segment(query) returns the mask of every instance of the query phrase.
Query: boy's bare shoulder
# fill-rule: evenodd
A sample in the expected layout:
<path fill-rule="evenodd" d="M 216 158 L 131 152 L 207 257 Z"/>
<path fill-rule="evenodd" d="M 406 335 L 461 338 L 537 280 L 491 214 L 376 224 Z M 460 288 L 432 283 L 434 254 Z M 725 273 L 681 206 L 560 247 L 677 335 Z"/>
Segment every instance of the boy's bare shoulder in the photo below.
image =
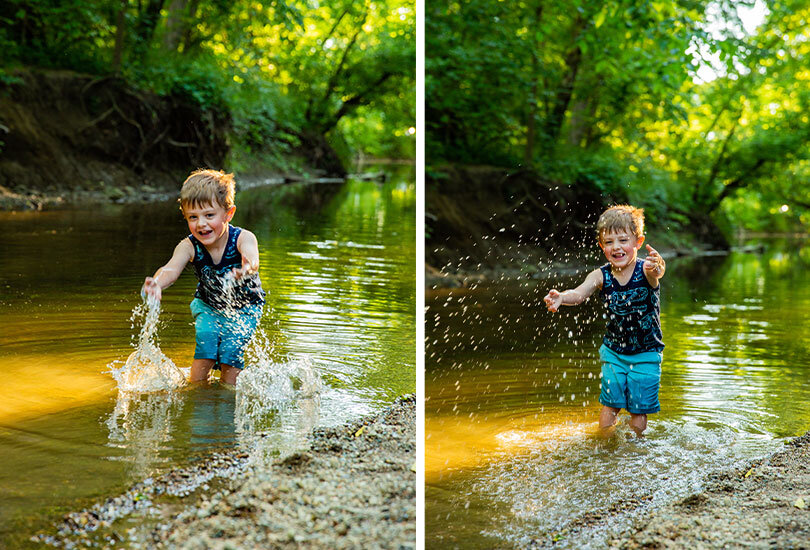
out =
<path fill-rule="evenodd" d="M 175 248 L 175 254 L 187 255 L 191 259 L 194 254 L 194 246 L 189 238 L 185 237 L 179 242 Z"/>
<path fill-rule="evenodd" d="M 601 267 L 599 267 L 589 272 L 585 280 L 596 284 L 600 289 L 603 284 L 603 279 L 604 279 Z"/>
<path fill-rule="evenodd" d="M 237 239 L 237 245 L 243 242 L 257 242 L 257 239 L 254 233 L 246 229 L 242 229 Z"/>

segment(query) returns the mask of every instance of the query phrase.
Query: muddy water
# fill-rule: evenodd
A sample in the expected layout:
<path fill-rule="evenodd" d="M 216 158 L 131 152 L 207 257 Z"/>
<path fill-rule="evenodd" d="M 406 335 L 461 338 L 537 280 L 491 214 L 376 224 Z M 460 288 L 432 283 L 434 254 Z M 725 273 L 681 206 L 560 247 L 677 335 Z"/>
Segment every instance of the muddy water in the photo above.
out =
<path fill-rule="evenodd" d="M 599 371 L 597 349 L 605 326 L 598 299 L 552 317 L 541 304 L 548 285 L 531 282 L 436 294 L 427 300 L 426 397 L 426 547 L 482 548 L 524 546 L 556 539 L 563 548 L 599 548 L 634 515 L 700 488 L 709 474 L 764 455 L 781 445 L 783 439 L 810 430 L 810 287 L 804 281 L 810 262 L 810 242 L 766 242 L 763 252 L 670 261 L 662 292 L 662 321 L 665 343 L 660 414 L 651 415 L 645 440 L 631 439 L 625 416 L 613 439 L 597 438 Z M 584 515 L 603 512 L 615 505 L 629 511 L 570 535 Z M 580 277 L 561 282 L 559 289 L 579 282 Z"/>
<path fill-rule="evenodd" d="M 323 386 L 318 400 L 287 414 L 246 420 L 238 417 L 234 391 L 219 385 L 184 390 L 175 394 L 119 395 L 107 365 L 127 359 L 139 329 L 130 320 L 143 279 L 166 261 L 177 242 L 188 233 L 175 204 L 105 206 L 38 213 L 0 214 L 3 237 L 0 241 L 0 366 L 4 381 L 0 390 L 0 452 L 5 466 L 0 471 L 0 547 L 23 547 L 32 532 L 49 527 L 55 517 L 171 467 L 187 464 L 203 453 L 240 442 L 246 429 L 269 430 L 281 453 L 300 442 L 311 426 L 332 425 L 381 408 L 399 395 L 415 391 L 415 195 L 413 170 L 394 173 L 386 184 L 351 181 L 337 189 L 320 186 L 254 187 L 238 194 L 235 224 L 252 229 L 260 243 L 262 284 L 269 294 L 261 325 L 267 340 L 263 349 L 270 361 L 283 365 L 304 364 L 317 373 Z M 162 351 L 179 367 L 187 367 L 192 359 L 194 334 L 188 306 L 197 280 L 189 269 L 164 295 L 159 340 Z"/>

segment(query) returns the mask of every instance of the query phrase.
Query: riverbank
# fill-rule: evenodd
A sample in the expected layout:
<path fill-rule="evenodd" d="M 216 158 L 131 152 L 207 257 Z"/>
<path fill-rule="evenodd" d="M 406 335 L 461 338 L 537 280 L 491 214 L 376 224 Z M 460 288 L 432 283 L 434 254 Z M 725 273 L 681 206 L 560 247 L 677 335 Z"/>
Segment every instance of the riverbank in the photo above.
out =
<path fill-rule="evenodd" d="M 126 492 L 80 512 L 68 514 L 57 527 L 57 534 L 38 535 L 34 541 L 61 548 L 108 547 L 151 548 L 416 548 L 415 468 L 416 452 L 416 398 L 412 395 L 402 397 L 379 413 L 335 428 L 314 430 L 307 447 L 292 455 L 271 461 L 255 460 L 261 449 L 238 449 L 199 461 L 196 466 L 170 471 L 157 479 L 144 480 Z M 137 517 L 146 529 L 126 528 Z"/>
<path fill-rule="evenodd" d="M 711 549 L 734 548 L 810 548 L 810 431 L 804 435 L 789 441 L 783 449 L 764 459 L 753 462 L 744 468 L 713 476 L 706 490 L 640 516 L 630 529 L 609 541 L 609 549 L 653 549 L 676 548 Z"/>
<path fill-rule="evenodd" d="M 691 549 L 716 550 L 732 548 L 779 549 L 810 549 L 810 431 L 803 436 L 787 441 L 784 448 L 764 458 L 750 462 L 743 467 L 710 476 L 703 490 L 657 508 L 650 507 L 654 495 L 640 495 L 636 498 L 608 503 L 604 510 L 587 513 L 571 522 L 562 531 L 541 535 L 530 542 L 528 548 L 575 548 L 583 533 L 604 531 L 621 516 L 633 517 L 623 530 L 608 537 L 603 546 L 611 550 L 662 549 Z"/>
<path fill-rule="evenodd" d="M 263 136 L 261 143 L 250 143 L 246 151 L 239 147 L 232 113 L 225 105 L 201 104 L 196 96 L 176 90 L 163 96 L 117 77 L 29 67 L 14 69 L 13 77 L 0 94 L 0 210 L 46 210 L 76 204 L 152 202 L 175 196 L 181 183 L 191 170 L 202 167 L 243 167 L 242 182 L 257 179 L 250 170 L 279 183 L 327 180 L 344 180 L 347 172 L 324 137 L 312 134 L 297 147 L 285 147 L 283 158 L 267 152 L 285 138 L 275 135 Z"/>

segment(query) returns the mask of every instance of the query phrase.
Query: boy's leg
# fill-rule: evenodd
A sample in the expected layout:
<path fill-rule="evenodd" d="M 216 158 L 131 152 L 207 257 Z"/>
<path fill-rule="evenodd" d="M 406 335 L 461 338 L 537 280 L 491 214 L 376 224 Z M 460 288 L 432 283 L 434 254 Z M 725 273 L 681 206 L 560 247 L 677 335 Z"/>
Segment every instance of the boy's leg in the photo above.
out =
<path fill-rule="evenodd" d="M 617 416 L 620 410 L 620 409 L 612 407 L 607 406 L 603 406 L 603 407 L 600 413 L 599 424 L 600 429 L 604 432 L 608 431 L 616 424 L 617 420 Z"/>
<path fill-rule="evenodd" d="M 211 369 L 215 365 L 215 360 L 211 359 L 194 359 L 192 363 L 190 375 L 190 382 L 198 382 L 207 380 Z"/>
<path fill-rule="evenodd" d="M 219 339 L 220 325 L 217 319 L 217 313 L 201 300 L 196 297 L 190 304 L 192 314 L 195 320 L 195 352 L 190 374 L 190 382 L 206 381 L 212 368 L 216 364 L 217 352 L 217 347 Z"/>
<path fill-rule="evenodd" d="M 599 350 L 600 357 L 602 364 L 599 402 L 604 406 L 600 413 L 599 426 L 603 436 L 610 436 L 617 421 L 620 410 L 627 407 L 626 395 L 627 391 L 627 366 L 620 356 L 608 348 L 603 344 Z"/>
<path fill-rule="evenodd" d="M 647 414 L 635 414 L 631 413 L 631 418 L 629 424 L 638 437 L 642 437 L 645 430 L 647 426 Z"/>
<path fill-rule="evenodd" d="M 628 377 L 628 386 L 629 396 L 627 409 L 631 416 L 629 424 L 637 436 L 641 437 L 647 426 L 647 415 L 656 413 L 660 411 L 659 393 L 661 374 L 662 352 L 646 352 L 635 357 L 636 362 Z"/>
<path fill-rule="evenodd" d="M 235 385 L 238 376 L 244 366 L 243 360 L 245 349 L 256 329 L 262 313 L 261 306 L 249 306 L 242 309 L 240 313 L 228 319 L 220 339 L 219 356 L 221 371 L 220 381 L 228 384 Z"/>
<path fill-rule="evenodd" d="M 232 385 L 236 385 L 237 378 L 241 371 L 241 369 L 228 365 L 224 364 L 220 364 L 221 372 L 220 381 Z"/>

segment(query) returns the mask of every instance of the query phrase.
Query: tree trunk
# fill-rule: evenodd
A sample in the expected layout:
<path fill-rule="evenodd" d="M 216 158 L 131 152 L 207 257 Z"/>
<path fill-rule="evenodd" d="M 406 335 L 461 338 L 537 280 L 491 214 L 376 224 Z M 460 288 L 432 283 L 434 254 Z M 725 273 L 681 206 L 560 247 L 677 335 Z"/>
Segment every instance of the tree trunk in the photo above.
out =
<path fill-rule="evenodd" d="M 567 71 L 559 85 L 553 101 L 551 113 L 545 125 L 545 129 L 544 134 L 550 148 L 557 141 L 572 97 L 577 74 L 582 58 L 582 53 L 579 46 L 575 45 L 567 54 L 565 60 L 565 64 Z"/>
<path fill-rule="evenodd" d="M 588 110 L 590 101 L 589 98 L 579 98 L 573 102 L 571 109 L 570 122 L 568 136 L 568 142 L 575 147 L 580 147 L 588 132 L 589 120 Z"/>
<path fill-rule="evenodd" d="M 136 24 L 135 35 L 137 42 L 135 50 L 137 58 L 142 58 L 147 52 L 160 18 L 160 13 L 163 7 L 165 0 L 150 0 L 147 4 L 145 9 L 139 14 L 139 18 Z"/>
<path fill-rule="evenodd" d="M 188 17 L 184 24 L 184 30 L 183 30 L 181 43 L 183 48 L 184 55 L 190 51 L 192 42 L 193 41 L 192 30 L 194 27 L 193 23 L 197 18 L 197 14 L 199 6 L 199 0 L 190 0 L 188 7 Z"/>
<path fill-rule="evenodd" d="M 170 0 L 167 19 L 166 32 L 164 39 L 164 45 L 166 49 L 171 52 L 176 52 L 181 42 L 185 27 L 185 13 L 187 0 Z"/>
<path fill-rule="evenodd" d="M 535 31 L 535 38 L 531 52 L 532 60 L 531 77 L 532 75 L 532 83 L 528 105 L 526 137 L 526 143 L 524 153 L 524 164 L 529 167 L 532 162 L 535 147 L 538 92 L 539 64 L 538 52 L 540 45 L 537 37 L 537 31 Z M 535 26 L 538 27 L 542 17 L 542 4 L 538 3 L 535 13 Z"/>
<path fill-rule="evenodd" d="M 123 45 L 125 36 L 126 12 L 128 5 L 128 0 L 121 0 L 121 5 L 117 15 L 116 28 L 116 34 L 112 65 L 112 72 L 117 75 L 119 73 L 121 65 L 123 50 Z"/>

